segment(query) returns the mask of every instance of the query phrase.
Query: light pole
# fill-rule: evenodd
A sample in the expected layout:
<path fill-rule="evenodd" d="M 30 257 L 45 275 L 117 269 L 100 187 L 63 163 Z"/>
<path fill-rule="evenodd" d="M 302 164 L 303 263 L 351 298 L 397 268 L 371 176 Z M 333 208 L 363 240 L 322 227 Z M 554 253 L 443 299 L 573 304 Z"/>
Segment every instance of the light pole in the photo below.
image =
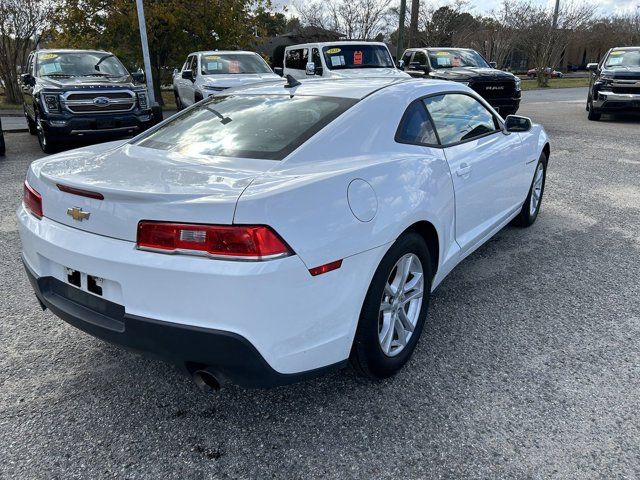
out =
<path fill-rule="evenodd" d="M 406 10 L 406 0 L 401 0 L 400 6 L 399 23 L 396 56 L 396 62 L 399 62 L 403 53 L 403 41 Z"/>
<path fill-rule="evenodd" d="M 152 106 L 156 106 L 156 99 L 153 82 L 148 43 L 146 28 L 146 23 L 144 13 L 143 0 L 136 0 L 137 12 L 141 41 L 143 56 L 143 60 L 145 72 L 145 77 L 147 85 L 150 102 Z"/>
<path fill-rule="evenodd" d="M 553 28 L 556 29 L 558 25 L 559 10 L 560 4 L 560 0 L 556 0 L 555 5 L 554 13 L 553 18 Z"/>

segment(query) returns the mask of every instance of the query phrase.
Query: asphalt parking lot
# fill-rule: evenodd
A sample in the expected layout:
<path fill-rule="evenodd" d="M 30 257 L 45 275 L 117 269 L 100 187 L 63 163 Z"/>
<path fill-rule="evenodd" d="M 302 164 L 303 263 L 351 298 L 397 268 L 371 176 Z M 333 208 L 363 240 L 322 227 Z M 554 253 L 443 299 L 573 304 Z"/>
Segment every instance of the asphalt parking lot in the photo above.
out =
<path fill-rule="evenodd" d="M 170 366 L 129 353 L 86 335 L 39 308 L 19 261 L 20 243 L 14 218 L 27 165 L 41 155 L 36 139 L 23 132 L 6 134 L 8 156 L 0 161 L 0 478 L 410 478 L 640 478 L 640 143 L 640 119 L 631 117 L 588 122 L 584 108 L 584 89 L 528 93 L 520 112 L 545 125 L 553 144 L 543 208 L 537 223 L 527 230 L 508 227 L 459 266 L 435 293 L 428 322 L 412 361 L 396 378 L 376 384 L 361 380 L 348 370 L 300 384 L 268 390 L 245 390 L 231 386 L 207 397 Z"/>

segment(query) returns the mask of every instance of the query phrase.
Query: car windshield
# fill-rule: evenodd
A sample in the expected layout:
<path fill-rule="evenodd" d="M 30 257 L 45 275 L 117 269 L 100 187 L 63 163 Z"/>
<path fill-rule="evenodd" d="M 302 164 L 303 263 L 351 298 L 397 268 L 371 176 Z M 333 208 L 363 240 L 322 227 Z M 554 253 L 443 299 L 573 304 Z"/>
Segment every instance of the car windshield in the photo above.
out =
<path fill-rule="evenodd" d="M 248 74 L 271 73 L 271 70 L 264 60 L 257 55 L 241 54 L 204 54 L 201 58 L 201 72 L 203 75 L 226 74 Z"/>
<path fill-rule="evenodd" d="M 119 77 L 128 75 L 128 72 L 118 59 L 113 55 L 103 52 L 45 52 L 37 54 L 37 72 L 38 76 L 100 76 Z"/>
<path fill-rule="evenodd" d="M 175 152 L 191 156 L 217 156 L 281 160 L 299 146 L 342 113 L 355 104 L 356 100 L 343 98 L 310 96 L 273 95 L 235 95 L 214 97 L 194 108 L 187 110 L 155 131 L 137 141 L 140 146 Z"/>
<path fill-rule="evenodd" d="M 353 44 L 346 44 L 344 45 L 339 45 L 322 47 L 326 63 L 329 69 L 383 68 L 394 68 L 393 61 L 386 47 L 381 45 Z"/>
<path fill-rule="evenodd" d="M 491 68 L 480 54 L 472 50 L 441 49 L 439 50 L 430 50 L 428 51 L 431 68 L 436 69 L 463 67 L 472 67 Z"/>
<path fill-rule="evenodd" d="M 610 53 L 605 64 L 605 68 L 634 66 L 635 67 L 640 66 L 640 49 L 635 49 L 633 50 L 615 50 Z"/>

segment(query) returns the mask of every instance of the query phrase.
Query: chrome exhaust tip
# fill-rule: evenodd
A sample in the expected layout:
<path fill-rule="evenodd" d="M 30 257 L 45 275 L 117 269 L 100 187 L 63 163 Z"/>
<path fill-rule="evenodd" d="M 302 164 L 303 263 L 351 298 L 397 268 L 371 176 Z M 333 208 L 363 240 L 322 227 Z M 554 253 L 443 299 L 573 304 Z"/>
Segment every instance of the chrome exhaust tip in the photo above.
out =
<path fill-rule="evenodd" d="M 220 390 L 221 386 L 217 378 L 210 372 L 206 370 L 197 370 L 193 373 L 192 377 L 197 387 L 202 391 L 206 393 L 212 393 Z"/>

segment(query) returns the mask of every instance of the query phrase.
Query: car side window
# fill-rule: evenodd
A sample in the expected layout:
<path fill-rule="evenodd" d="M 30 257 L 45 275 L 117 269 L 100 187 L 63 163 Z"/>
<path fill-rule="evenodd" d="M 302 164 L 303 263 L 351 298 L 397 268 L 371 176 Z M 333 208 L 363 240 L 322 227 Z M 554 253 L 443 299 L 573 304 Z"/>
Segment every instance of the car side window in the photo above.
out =
<path fill-rule="evenodd" d="M 414 56 L 413 59 L 413 63 L 417 62 L 422 66 L 426 66 L 428 62 L 427 61 L 427 57 L 425 53 L 421 51 L 417 51 Z"/>
<path fill-rule="evenodd" d="M 493 133 L 500 130 L 498 121 L 490 111 L 474 98 L 465 94 L 451 93 L 427 98 L 423 100 L 434 123 L 440 142 L 444 146 L 460 143 Z"/>
<path fill-rule="evenodd" d="M 397 142 L 404 143 L 426 145 L 437 145 L 439 142 L 434 127 L 422 101 L 419 100 L 412 103 L 407 109 L 399 125 L 395 138 Z"/>
<path fill-rule="evenodd" d="M 295 49 L 287 51 L 285 57 L 285 63 L 286 67 L 292 69 L 305 70 L 308 62 L 308 49 L 304 48 L 305 49 Z"/>
<path fill-rule="evenodd" d="M 197 76 L 198 72 L 198 56 L 194 55 L 191 60 L 189 68 L 192 72 L 192 74 L 194 78 Z"/>

